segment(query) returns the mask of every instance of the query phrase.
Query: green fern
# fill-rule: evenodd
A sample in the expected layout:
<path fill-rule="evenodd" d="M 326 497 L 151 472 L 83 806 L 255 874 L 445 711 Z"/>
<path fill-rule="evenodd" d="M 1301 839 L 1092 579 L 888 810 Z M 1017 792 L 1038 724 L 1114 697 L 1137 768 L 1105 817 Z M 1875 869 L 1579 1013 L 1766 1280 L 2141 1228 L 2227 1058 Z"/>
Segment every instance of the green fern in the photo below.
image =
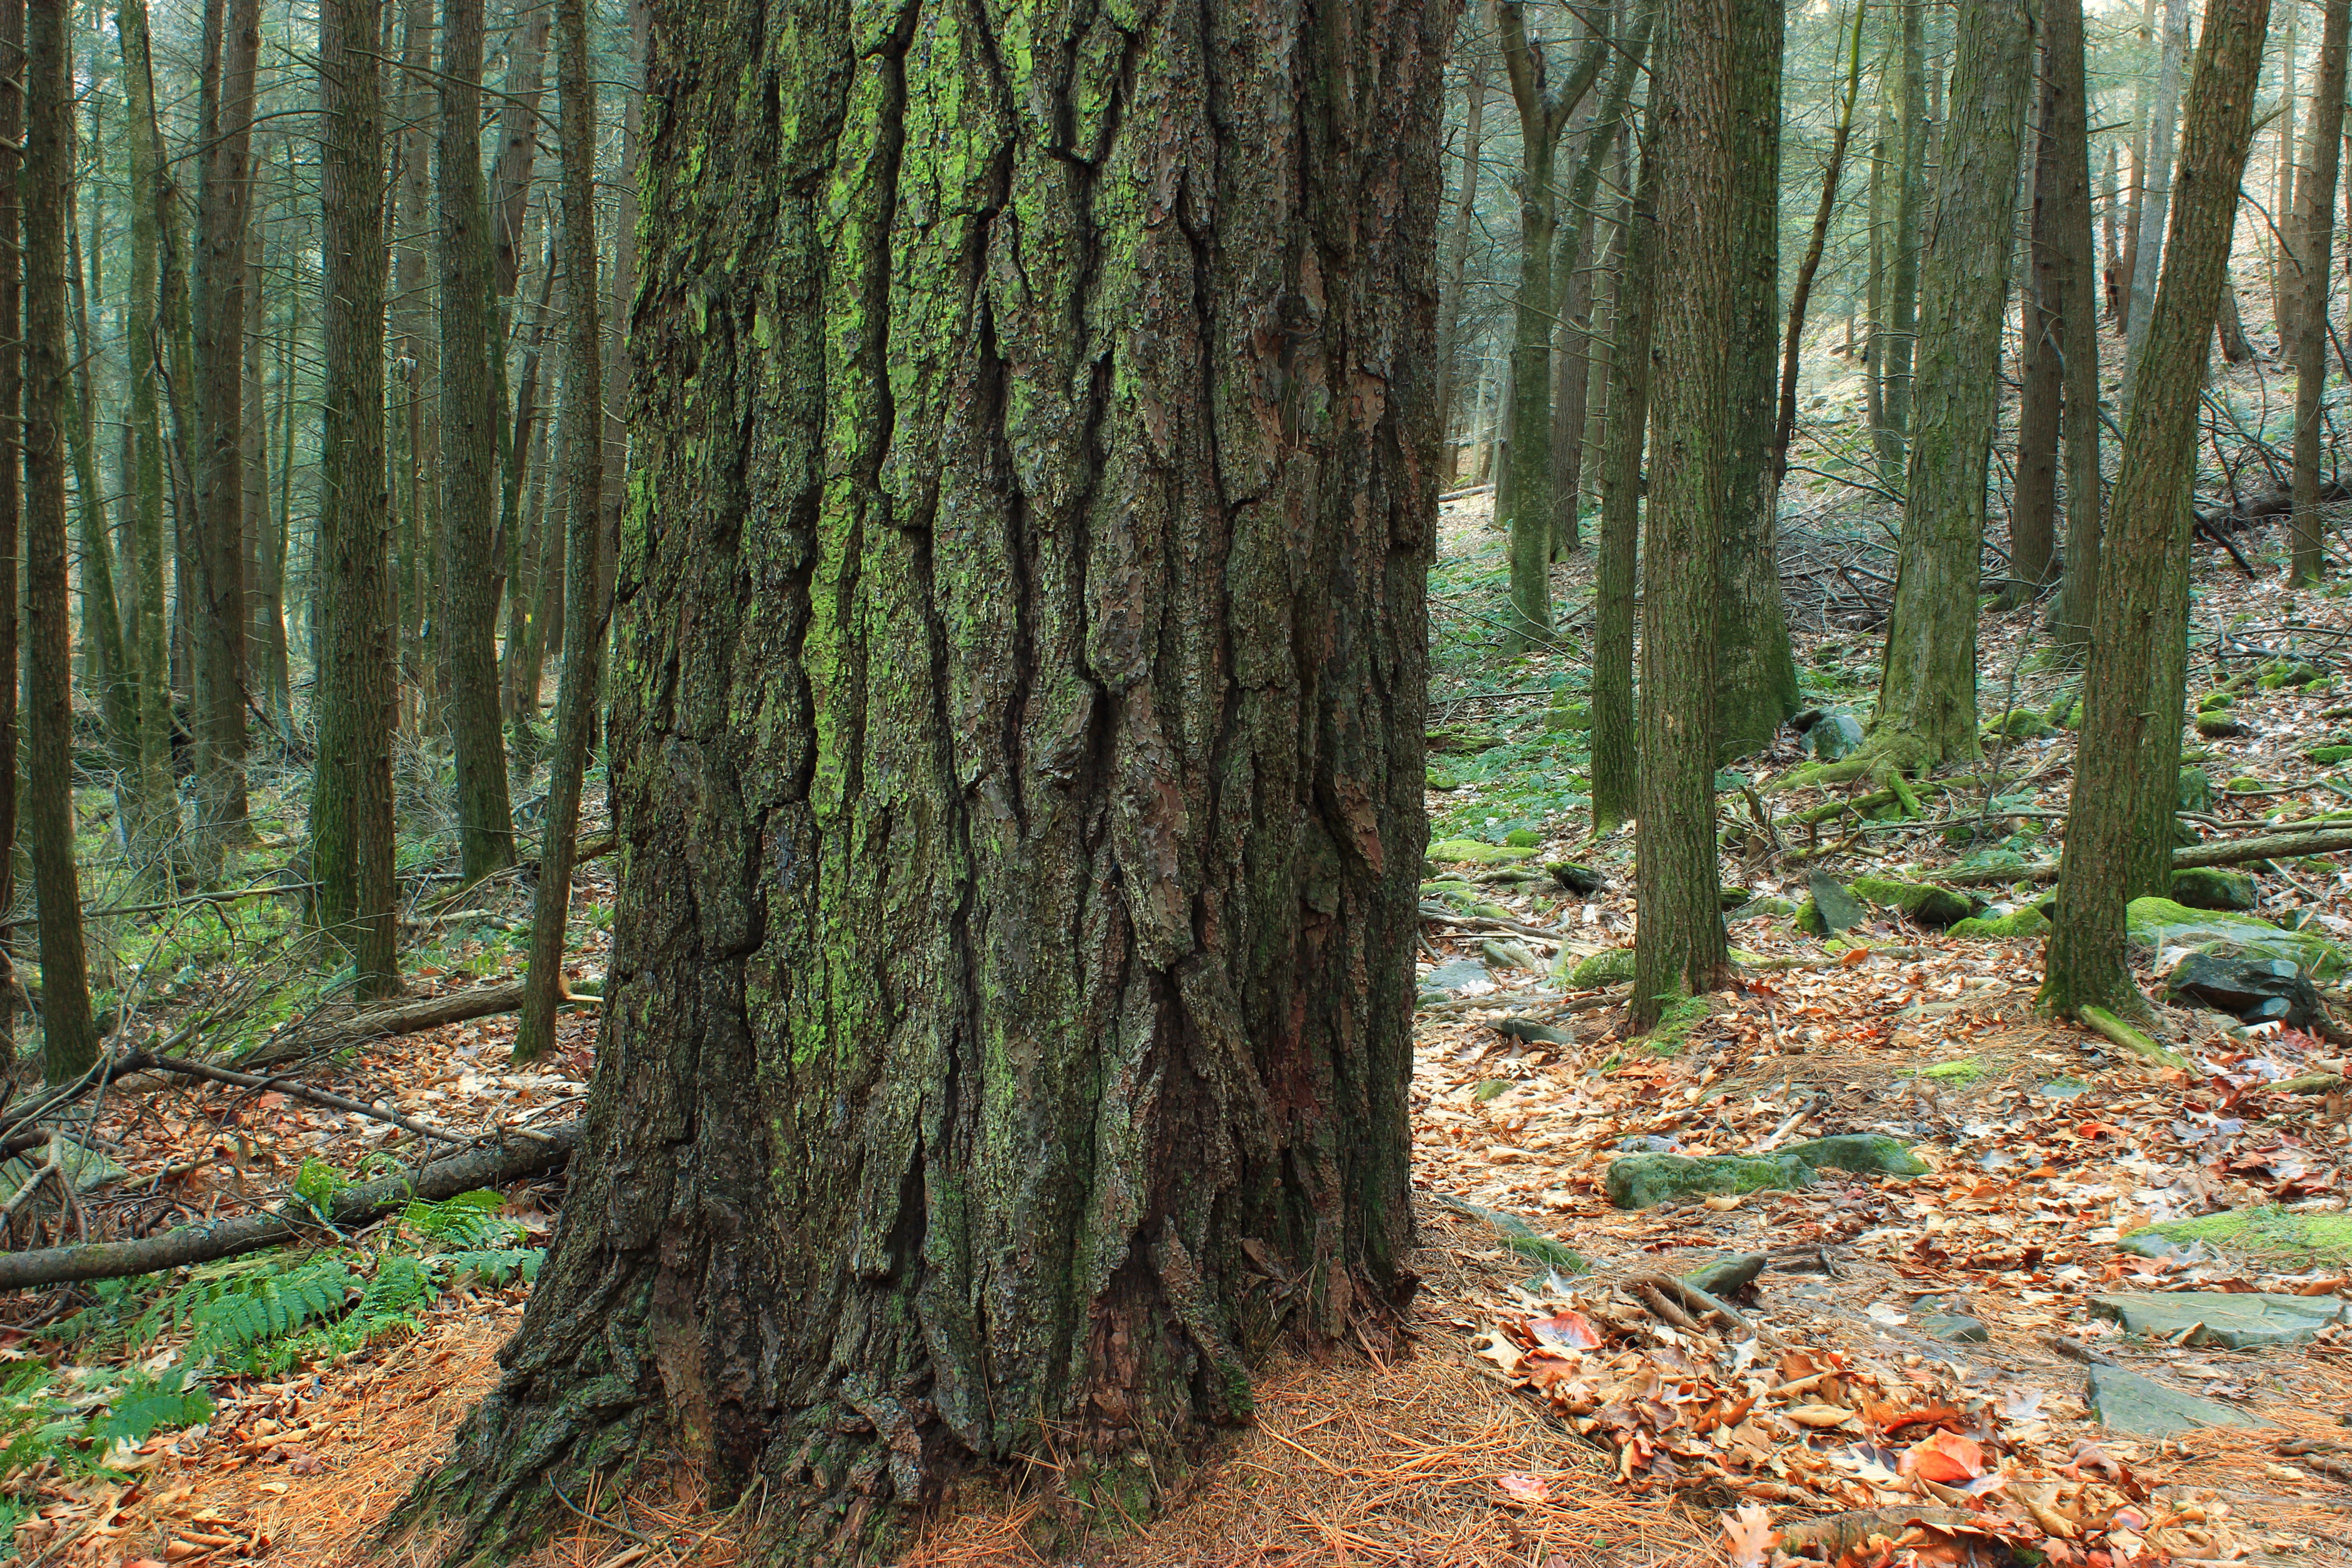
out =
<path fill-rule="evenodd" d="M 497 1216 L 507 1200 L 496 1191 L 476 1190 L 463 1193 L 438 1203 L 411 1202 L 404 1214 L 404 1224 L 425 1241 L 469 1248 L 496 1246 L 512 1238 L 521 1227 Z"/>
<path fill-rule="evenodd" d="M 151 1319 L 160 1312 L 165 1327 L 187 1327 L 191 1335 L 184 1359 L 196 1364 L 283 1336 L 317 1320 L 341 1315 L 356 1281 L 340 1257 L 327 1256 L 289 1268 L 249 1269 L 221 1279 L 196 1282 L 150 1310 Z"/>
<path fill-rule="evenodd" d="M 446 1268 L 452 1279 L 470 1271 L 484 1283 L 493 1285 L 506 1284 L 519 1274 L 526 1282 L 534 1282 L 546 1253 L 542 1248 L 499 1247 L 465 1250 L 437 1255 L 431 1260 L 435 1266 Z"/>

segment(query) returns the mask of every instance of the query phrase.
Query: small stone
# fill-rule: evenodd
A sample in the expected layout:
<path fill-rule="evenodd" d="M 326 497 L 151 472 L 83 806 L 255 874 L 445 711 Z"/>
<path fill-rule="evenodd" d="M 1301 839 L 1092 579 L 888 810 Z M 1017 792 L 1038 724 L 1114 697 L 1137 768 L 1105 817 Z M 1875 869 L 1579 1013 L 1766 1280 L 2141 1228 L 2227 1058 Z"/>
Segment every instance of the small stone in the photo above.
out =
<path fill-rule="evenodd" d="M 2250 1023 L 2278 1020 L 2296 1028 L 2305 1028 L 2319 1015 L 2320 998 L 2297 964 L 2287 959 L 2247 957 L 2216 947 L 2190 953 L 2168 976 L 2168 996 L 2209 1007 Z"/>
<path fill-rule="evenodd" d="M 2189 908 L 2207 910 L 2252 911 L 2259 906 L 2259 889 L 2252 877 L 2242 872 L 2217 868 L 2187 868 L 2172 872 L 2172 900 Z"/>
<path fill-rule="evenodd" d="M 1460 991 L 1475 984 L 1492 984 L 1492 976 L 1485 964 L 1473 961 L 1462 960 L 1444 964 L 1432 970 L 1421 982 L 1423 988 L 1449 994 Z"/>
<path fill-rule="evenodd" d="M 1480 942 L 1479 952 L 1490 968 L 1512 970 L 1541 971 L 1545 965 L 1528 947 L 1519 942 L 1496 940 Z"/>
<path fill-rule="evenodd" d="M 1522 827 L 1510 830 L 1503 837 L 1506 847 L 1518 848 L 1534 848 L 1539 844 L 1540 837 L 1534 829 Z"/>
<path fill-rule="evenodd" d="M 1842 1170 L 1849 1173 L 1907 1176 L 1929 1173 L 1933 1169 L 1896 1139 L 1881 1134 L 1838 1134 L 1784 1145 L 1775 1155 L 1794 1157 L 1815 1168 Z"/>
<path fill-rule="evenodd" d="M 1635 1153 L 1676 1153 L 1682 1147 L 1677 1140 L 1656 1134 L 1635 1134 L 1620 1139 L 1617 1148 L 1620 1152 Z"/>
<path fill-rule="evenodd" d="M 2122 1238 L 2117 1244 L 2119 1250 L 2142 1258 L 2161 1258 L 2175 1255 L 2180 1249 L 2175 1242 L 2154 1231 L 2140 1231 Z"/>
<path fill-rule="evenodd" d="M 2347 1320 L 2346 1303 L 2332 1296 L 2305 1297 L 2274 1294 L 2200 1291 L 2132 1293 L 2092 1297 L 2093 1313 L 2121 1324 L 2128 1332 L 2169 1339 L 2188 1331 L 2187 1344 L 2241 1349 L 2301 1343 L 2315 1338 L 2322 1327 Z"/>
<path fill-rule="evenodd" d="M 1622 1209 L 1646 1209 L 1675 1197 L 1771 1189 L 1796 1190 L 1812 1184 L 1815 1171 L 1802 1160 L 1784 1153 L 1766 1157 L 1711 1156 L 1698 1158 L 1664 1153 L 1634 1154 L 1611 1162 L 1604 1183 L 1612 1205 Z"/>
<path fill-rule="evenodd" d="M 1828 763 L 1839 761 L 1857 749 L 1864 740 L 1864 726 L 1852 715 L 1842 712 L 1822 712 L 1803 728 L 1805 748 L 1818 762 Z"/>
<path fill-rule="evenodd" d="M 1729 1255 L 1711 1259 L 1680 1276 L 1685 1282 L 1721 1300 L 1748 1289 L 1767 1266 L 1769 1257 L 1761 1252 Z"/>
<path fill-rule="evenodd" d="M 1494 1026 L 1497 1032 L 1526 1043 L 1568 1046 L 1576 1044 L 1576 1037 L 1568 1031 L 1540 1024 L 1524 1017 L 1511 1016 L 1497 1021 Z"/>
<path fill-rule="evenodd" d="M 2195 721 L 2195 728 L 2200 736 L 2210 739 L 2220 739 L 2243 736 L 2249 731 L 2244 724 L 2225 713 L 2200 714 Z"/>
<path fill-rule="evenodd" d="M 1822 872 L 1814 872 L 1808 880 L 1811 896 L 1806 907 L 1800 911 L 1796 923 L 1818 935 L 1834 934 L 1854 927 L 1866 919 L 1866 909 L 1842 885 Z"/>
<path fill-rule="evenodd" d="M 1946 935 L 1958 938 L 1980 938 L 1997 940 L 2016 940 L 2043 934 L 2050 929 L 2050 921 L 2038 906 L 2028 905 L 1999 917 L 1974 917 L 1958 921 L 1947 929 Z"/>
<path fill-rule="evenodd" d="M 2257 1423 L 2241 1411 L 2169 1387 L 2119 1368 L 2094 1366 L 2088 1372 L 2088 1403 L 2098 1423 L 2111 1430 L 2131 1436 L 2158 1437 L 2203 1427 L 2252 1426 Z"/>
<path fill-rule="evenodd" d="M 1789 917 L 1798 913 L 1799 906 L 1788 899 L 1769 895 L 1755 899 L 1735 910 L 1726 917 L 1728 921 L 1738 921 L 1769 917 Z"/>
<path fill-rule="evenodd" d="M 1916 1326 L 1924 1332 L 1940 1341 L 1958 1343 L 1981 1343 L 1990 1342 L 1989 1329 L 1981 1321 L 1967 1314 L 1938 1312 L 1922 1315 L 1916 1320 Z"/>
<path fill-rule="evenodd" d="M 1853 894 L 1875 906 L 1897 910 L 1922 924 L 1942 929 L 1969 917 L 1973 908 L 1969 899 L 1959 892 L 1930 883 L 1907 882 L 1864 876 L 1850 884 Z"/>
<path fill-rule="evenodd" d="M 1602 876 L 1591 868 L 1576 863 L 1561 861 L 1551 863 L 1546 868 L 1557 882 L 1567 891 L 1586 895 L 1599 892 L 1604 885 Z"/>

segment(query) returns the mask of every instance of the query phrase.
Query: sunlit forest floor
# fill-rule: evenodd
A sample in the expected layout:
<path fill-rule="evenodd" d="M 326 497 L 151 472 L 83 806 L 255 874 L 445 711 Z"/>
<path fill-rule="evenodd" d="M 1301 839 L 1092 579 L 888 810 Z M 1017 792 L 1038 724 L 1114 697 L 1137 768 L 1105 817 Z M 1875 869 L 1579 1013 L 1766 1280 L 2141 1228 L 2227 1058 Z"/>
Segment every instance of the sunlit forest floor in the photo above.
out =
<path fill-rule="evenodd" d="M 1255 1423 L 1171 1493 L 1165 1514 L 1127 1538 L 1062 1549 L 1053 1493 L 969 1488 L 922 1530 L 911 1563 L 1601 1565 L 1721 1561 L 1727 1509 L 1761 1500 L 1777 1526 L 1908 1492 L 1914 1514 L 1940 1500 L 1908 1448 L 1754 1444 L 1738 1418 L 1675 1428 L 1671 1410 L 1701 1407 L 1701 1352 L 1733 1337 L 1719 1318 L 1676 1329 L 1655 1282 L 1724 1254 L 1764 1253 L 1767 1267 L 1728 1306 L 1769 1334 L 1780 1390 L 1844 1388 L 1819 1419 L 1915 1400 L 1926 1431 L 1973 1434 L 1979 1468 L 2042 1500 L 2032 1549 L 2095 1568 L 2152 1552 L 2190 1562 L 2352 1562 L 2352 1352 L 2345 1329 L 2258 1351 L 2130 1337 L 2095 1313 L 2092 1297 L 2124 1290 L 2335 1294 L 2352 1269 L 2346 1093 L 2294 1093 L 2293 1080 L 2347 1071 L 2341 1041 L 2179 1007 L 2161 1016 L 2188 1068 L 2153 1063 L 2032 1012 L 2039 938 L 1949 934 L 1881 908 L 1834 939 L 1796 928 L 1810 878 L 2022 872 L 2053 859 L 2062 837 L 2081 675 L 2048 655 L 2032 605 L 1981 622 L 1982 715 L 2029 712 L 1956 790 L 1923 785 L 1917 816 L 1864 805 L 1872 791 L 1774 788 L 1802 752 L 1796 736 L 1719 778 L 1744 977 L 1664 1042 L 1633 1040 L 1603 985 L 1576 984 L 1575 964 L 1630 943 L 1632 833 L 1587 838 L 1589 551 L 1557 569 L 1562 637 L 1549 654 L 1507 659 L 1498 647 L 1505 561 L 1484 493 L 1449 500 L 1432 586 L 1431 878 L 1412 1110 L 1422 1289 L 1396 1333 L 1265 1371 Z M 244 1372 L 217 1380 L 210 1418 L 121 1444 L 105 1467 L 42 1470 L 15 1541 L 19 1563 L 361 1563 L 372 1531 L 488 1386 L 529 1285 L 486 1265 L 360 1343 L 297 1336 L 261 1343 Z M 2285 527 L 2273 519 L 2232 536 L 2254 579 L 2213 543 L 2198 545 L 2189 695 L 2227 732 L 2188 739 L 2207 789 L 2183 816 L 2205 836 L 2352 816 L 2352 597 L 2281 587 Z M 313 1162 L 353 1174 L 416 1152 L 410 1133 L 289 1099 L 173 1081 L 121 1085 L 94 1129 L 122 1169 L 83 1202 L 93 1234 L 131 1234 L 262 1207 Z M 524 1072 L 506 1061 L 510 1018 L 487 1017 L 341 1053 L 303 1080 L 453 1128 L 564 1121 L 585 1091 L 594 1020 L 568 1016 L 558 1054 Z M 121 917 L 116 1001 L 170 1017 L 211 1005 L 258 1041 L 324 1000 L 274 983 L 299 969 L 280 898 L 159 927 Z M 1877 679 L 1864 537 L 1894 515 L 1830 510 L 1827 481 L 1792 547 L 1791 616 L 1808 704 L 1865 718 Z M 1608 1164 L 1629 1147 L 1706 1156 L 1836 1132 L 1898 1137 L 1930 1168 L 1909 1178 L 1836 1172 L 1801 1191 L 1732 1193 L 1621 1212 L 1603 1191 Z M 644 1475 L 620 1496 L 588 1499 L 530 1564 L 727 1563 L 754 1556 L 762 1499 L 715 1510 L 686 1478 Z M 411 900 L 411 985 L 425 994 L 519 974 L 529 889 L 513 879 L 448 901 Z M 0 1361 L 121 1359 L 151 1298 L 103 1286 L 12 1300 Z M 2120 1368 L 2227 1406 L 2250 1425 L 2121 1436 L 2094 1420 L 2085 1379 Z M 2255 877 L 2262 919 L 2352 937 L 2352 882 L 2338 858 L 2280 861 Z M 1624 1419 L 1595 1414 L 1531 1374 L 1530 1345 L 1577 1342 L 1570 1319 L 1604 1328 Z M 609 860 L 585 867 L 573 920 L 579 976 L 601 974 L 613 895 Z M 552 1180 L 519 1184 L 497 1216 L 508 1247 L 543 1240 L 562 1195 Z M 2116 1245 L 2140 1227 L 2236 1212 L 2269 1217 L 2146 1258 Z M 2048 887 L 2022 879 L 1975 888 L 1993 921 L 2028 910 Z M 1982 1342 L 1952 1342 L 1936 1326 L 1963 1313 L 1986 1326 Z M 1979 1560 L 1930 1531 L 1924 1561 Z M 1590 890 L 1570 891 L 1553 864 L 1589 870 Z M 428 1562 L 427 1542 L 387 1560 Z"/>

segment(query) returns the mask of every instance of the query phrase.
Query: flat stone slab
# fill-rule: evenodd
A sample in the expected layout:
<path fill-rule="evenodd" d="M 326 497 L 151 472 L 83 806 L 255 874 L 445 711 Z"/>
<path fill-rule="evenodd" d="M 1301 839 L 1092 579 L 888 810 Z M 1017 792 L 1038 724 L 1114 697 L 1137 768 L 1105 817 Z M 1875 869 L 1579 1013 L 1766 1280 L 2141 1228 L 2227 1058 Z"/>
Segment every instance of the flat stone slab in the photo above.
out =
<path fill-rule="evenodd" d="M 1606 1172 L 1605 1187 L 1610 1201 L 1617 1209 L 1643 1210 L 1675 1197 L 1741 1193 L 1761 1189 L 1797 1190 L 1812 1184 L 1815 1169 L 1802 1160 L 1785 1154 L 1759 1157 L 1721 1155 L 1696 1157 L 1667 1153 L 1636 1153 L 1613 1160 Z"/>
<path fill-rule="evenodd" d="M 2158 1437 L 2203 1427 L 2256 1426 L 2254 1419 L 2231 1407 L 2181 1392 L 2119 1368 L 2094 1366 L 2090 1369 L 2087 1399 L 2095 1418 L 2109 1430 L 2134 1436 Z"/>
<path fill-rule="evenodd" d="M 1456 961 L 1434 968 L 1420 980 L 1423 990 L 1456 991 L 1474 984 L 1492 984 L 1493 976 L 1486 964 L 1474 961 Z"/>
<path fill-rule="evenodd" d="M 1990 1341 L 1989 1329 L 1979 1318 L 1964 1313 L 1934 1312 L 1918 1317 L 1916 1323 L 1921 1331 L 1940 1341 L 1957 1343 L 1984 1343 Z"/>
<path fill-rule="evenodd" d="M 2094 1314 L 2119 1323 L 2129 1332 L 2167 1339 L 2194 1329 L 2183 1343 L 2240 1349 L 2305 1342 L 2330 1322 L 2346 1321 L 2347 1304 L 2334 1296 L 2305 1297 L 2259 1293 L 2192 1292 L 2165 1293 L 2142 1292 L 2093 1297 Z"/>

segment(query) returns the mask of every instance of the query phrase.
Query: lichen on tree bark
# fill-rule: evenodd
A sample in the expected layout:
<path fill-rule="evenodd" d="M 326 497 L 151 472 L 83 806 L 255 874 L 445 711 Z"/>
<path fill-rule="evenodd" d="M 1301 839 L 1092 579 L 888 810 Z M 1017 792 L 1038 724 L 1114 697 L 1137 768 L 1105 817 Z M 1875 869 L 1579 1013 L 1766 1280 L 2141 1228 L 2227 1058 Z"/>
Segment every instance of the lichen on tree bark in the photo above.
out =
<path fill-rule="evenodd" d="M 1323 11 L 1180 0 L 1096 10 L 912 3 L 886 11 L 655 7 L 632 418 L 637 443 L 615 605 L 612 786 L 623 873 L 607 1021 L 564 1225 L 498 1387 L 410 1516 L 461 1512 L 467 1551 L 529 1535 L 547 1491 L 658 1439 L 700 1465 L 719 1497 L 762 1479 L 796 1500 L 777 1557 L 861 1558 L 958 1468 L 1035 1453 L 1176 1458 L 1249 1409 L 1246 1359 L 1287 1326 L 1326 1340 L 1404 1289 L 1412 925 L 1423 853 L 1423 595 L 1434 512 L 1436 111 L 1449 8 L 1360 0 Z"/>

